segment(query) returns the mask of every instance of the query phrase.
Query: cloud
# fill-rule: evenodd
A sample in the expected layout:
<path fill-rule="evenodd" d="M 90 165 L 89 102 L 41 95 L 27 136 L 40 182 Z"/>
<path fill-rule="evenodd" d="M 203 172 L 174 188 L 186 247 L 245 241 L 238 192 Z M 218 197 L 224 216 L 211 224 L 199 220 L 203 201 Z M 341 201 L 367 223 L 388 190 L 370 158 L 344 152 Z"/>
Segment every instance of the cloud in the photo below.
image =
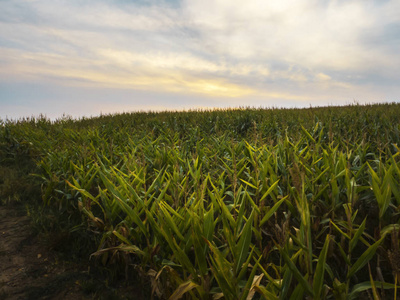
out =
<path fill-rule="evenodd" d="M 236 3 L 231 1 L 193 0 L 186 0 L 185 11 L 194 25 L 201 33 L 206 45 L 213 48 L 214 52 L 231 57 L 236 58 L 264 61 L 280 61 L 287 64 L 296 64 L 310 68 L 321 68 L 365 70 L 365 61 L 371 59 L 371 49 L 366 49 L 359 39 L 371 30 L 384 27 L 386 20 L 379 19 L 375 14 L 375 5 L 370 1 L 331 1 L 324 5 L 319 1 L 283 1 L 279 2 L 265 1 L 252 1 Z M 394 1 L 389 1 L 386 6 L 378 8 L 382 14 L 393 9 Z M 388 59 L 378 56 L 379 60 L 388 66 Z"/>
<path fill-rule="evenodd" d="M 258 101 L 282 99 L 288 101 L 283 103 L 303 103 L 327 99 L 324 94 L 339 99 L 369 96 L 394 98 L 398 93 L 400 60 L 398 53 L 400 46 L 400 1 L 346 0 L 327 1 L 311 0 L 262 1 L 194 0 L 170 1 L 124 1 L 8 0 L 0 2 L 0 31 L 0 81 L 13 77 L 16 81 L 47 82 L 60 86 L 139 90 L 143 91 L 229 99 L 234 98 L 253 103 Z"/>

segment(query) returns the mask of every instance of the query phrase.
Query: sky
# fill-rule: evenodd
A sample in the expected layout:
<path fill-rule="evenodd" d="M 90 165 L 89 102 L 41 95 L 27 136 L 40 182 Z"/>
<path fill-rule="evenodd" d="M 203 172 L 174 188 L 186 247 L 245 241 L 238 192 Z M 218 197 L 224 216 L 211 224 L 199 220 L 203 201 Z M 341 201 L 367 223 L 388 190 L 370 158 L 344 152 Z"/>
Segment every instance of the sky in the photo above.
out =
<path fill-rule="evenodd" d="M 300 107 L 389 102 L 400 102 L 400 0 L 246 0 L 138 0 L 0 0 L 0 119 L 14 119 L 42 115 L 55 119 L 65 115 L 76 117 L 122 112 L 138 111 L 179 110 L 238 107 Z"/>

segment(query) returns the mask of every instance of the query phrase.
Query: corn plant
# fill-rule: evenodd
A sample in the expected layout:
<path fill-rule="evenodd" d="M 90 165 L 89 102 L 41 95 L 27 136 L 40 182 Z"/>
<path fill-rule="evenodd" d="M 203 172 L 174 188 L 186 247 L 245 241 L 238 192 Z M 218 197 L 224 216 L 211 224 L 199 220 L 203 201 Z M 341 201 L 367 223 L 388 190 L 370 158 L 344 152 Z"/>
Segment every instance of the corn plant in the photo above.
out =
<path fill-rule="evenodd" d="M 0 163 L 8 167 L 18 157 L 25 156 L 37 163 L 36 176 L 41 182 L 43 205 L 56 209 L 70 220 L 72 230 L 90 232 L 98 249 L 91 255 L 109 268 L 134 269 L 150 282 L 152 296 L 163 299 L 250 299 L 259 297 L 269 299 L 355 299 L 369 294 L 371 298 L 397 298 L 399 279 L 399 249 L 400 167 L 399 163 L 400 121 L 400 105 L 394 104 L 297 109 L 233 109 L 178 112 L 146 112 L 95 117 L 76 120 L 65 118 L 51 122 L 44 117 L 12 121 L 0 121 Z"/>

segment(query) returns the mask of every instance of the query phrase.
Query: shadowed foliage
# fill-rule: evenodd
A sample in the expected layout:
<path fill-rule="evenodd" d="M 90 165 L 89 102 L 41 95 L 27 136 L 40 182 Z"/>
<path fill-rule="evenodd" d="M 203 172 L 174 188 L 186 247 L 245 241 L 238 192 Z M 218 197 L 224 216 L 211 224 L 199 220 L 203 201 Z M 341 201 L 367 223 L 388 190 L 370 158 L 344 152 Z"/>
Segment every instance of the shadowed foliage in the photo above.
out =
<path fill-rule="evenodd" d="M 81 232 L 88 240 L 80 247 L 98 247 L 91 257 L 116 272 L 136 271 L 151 284 L 152 296 L 164 299 L 250 299 L 263 297 L 267 299 L 356 299 L 363 293 L 376 298 L 395 298 L 399 281 L 399 246 L 400 168 L 399 157 L 400 105 L 394 104 L 298 109 L 255 109 L 172 112 L 146 112 L 103 116 L 76 120 L 64 118 L 52 122 L 44 117 L 2 122 L 0 129 L 1 168 L 13 167 L 17 158 L 34 161 L 35 187 L 40 187 L 43 204 L 68 217 L 68 232 Z M 1 184 L 6 187 L 10 184 L 3 178 Z"/>

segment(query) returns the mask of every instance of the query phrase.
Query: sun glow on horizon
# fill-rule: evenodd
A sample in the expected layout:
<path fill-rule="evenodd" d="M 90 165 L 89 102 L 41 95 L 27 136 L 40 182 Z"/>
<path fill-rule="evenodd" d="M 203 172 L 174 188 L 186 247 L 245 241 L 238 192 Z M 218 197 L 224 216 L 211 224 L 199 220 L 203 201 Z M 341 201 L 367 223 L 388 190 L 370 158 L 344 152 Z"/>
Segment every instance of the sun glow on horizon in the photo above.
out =
<path fill-rule="evenodd" d="M 13 0 L 0 2 L 0 76 L 0 111 L 2 116 L 24 114 L 29 110 L 49 113 L 61 110 L 67 113 L 76 113 L 81 106 L 95 114 L 110 101 L 115 109 L 159 107 L 179 108 L 183 106 L 220 106 L 261 105 L 300 106 L 349 103 L 354 99 L 361 102 L 400 101 L 400 80 L 398 74 L 400 63 L 398 52 L 400 45 L 400 2 L 396 0 L 380 1 L 330 1 L 286 0 L 276 3 L 255 0 L 250 2 L 201 0 L 155 1 L 98 1 L 94 4 L 72 0 L 48 1 Z"/>

